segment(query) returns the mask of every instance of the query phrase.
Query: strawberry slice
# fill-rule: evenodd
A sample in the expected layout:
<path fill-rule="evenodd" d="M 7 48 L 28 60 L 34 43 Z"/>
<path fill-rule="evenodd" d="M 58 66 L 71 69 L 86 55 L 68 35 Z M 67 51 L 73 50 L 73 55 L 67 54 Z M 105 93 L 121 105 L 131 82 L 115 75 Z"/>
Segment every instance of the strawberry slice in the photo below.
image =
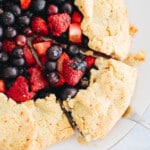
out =
<path fill-rule="evenodd" d="M 24 57 L 28 66 L 32 66 L 36 64 L 37 64 L 37 63 L 33 55 L 29 46 L 25 46 L 23 49 Z"/>
<path fill-rule="evenodd" d="M 5 83 L 3 80 L 0 80 L 0 92 L 5 93 L 6 92 L 6 88 Z"/>
<path fill-rule="evenodd" d="M 90 69 L 95 63 L 96 58 L 92 56 L 86 56 L 84 60 L 87 64 L 87 68 Z"/>
<path fill-rule="evenodd" d="M 7 93 L 7 96 L 13 99 L 14 101 L 19 102 L 23 102 L 29 100 L 33 98 L 35 94 L 34 92 L 30 92 L 29 90 L 29 86 L 28 81 L 24 76 L 21 76 L 17 77 L 17 78 L 13 84 L 10 88 Z"/>
<path fill-rule="evenodd" d="M 3 51 L 5 51 L 7 53 L 12 53 L 13 49 L 16 47 L 16 43 L 12 40 L 4 40 L 2 43 L 2 47 Z"/>
<path fill-rule="evenodd" d="M 31 1 L 32 0 L 20 0 L 21 9 L 24 10 L 28 9 L 30 7 Z"/>
<path fill-rule="evenodd" d="M 34 49 L 35 49 L 37 54 L 38 54 L 39 57 L 45 56 L 47 51 L 50 46 L 51 48 L 52 41 L 43 41 L 45 42 L 41 42 L 33 44 Z"/>
<path fill-rule="evenodd" d="M 81 13 L 78 11 L 74 11 L 71 17 L 71 22 L 74 23 L 81 23 L 83 17 Z"/>
<path fill-rule="evenodd" d="M 46 22 L 43 18 L 39 17 L 34 17 L 32 20 L 31 25 L 32 31 L 35 33 L 43 35 L 48 35 L 48 28 Z"/>
<path fill-rule="evenodd" d="M 68 55 L 66 54 L 68 53 L 63 52 L 61 56 L 57 61 L 57 71 L 62 74 L 63 74 L 63 62 L 66 58 L 68 61 L 70 59 Z"/>
<path fill-rule="evenodd" d="M 63 62 L 63 76 L 65 80 L 65 82 L 69 85 L 73 86 L 77 85 L 80 80 L 84 74 L 85 73 L 80 70 L 74 69 L 73 67 L 75 62 L 73 61 L 75 60 L 69 60 L 65 59 Z"/>
<path fill-rule="evenodd" d="M 32 67 L 28 69 L 28 71 L 30 75 L 30 82 L 32 91 L 36 92 L 42 89 L 43 89 L 48 86 L 48 83 L 45 77 L 44 78 L 43 70 L 41 68 L 37 67 Z"/>
<path fill-rule="evenodd" d="M 59 79 L 59 81 L 53 85 L 55 86 L 53 87 L 59 87 L 63 85 L 64 85 L 65 81 L 63 77 L 60 73 L 58 73 Z"/>
<path fill-rule="evenodd" d="M 82 42 L 82 32 L 80 23 L 72 23 L 71 25 L 70 23 L 69 30 L 69 41 L 74 43 L 79 44 Z"/>

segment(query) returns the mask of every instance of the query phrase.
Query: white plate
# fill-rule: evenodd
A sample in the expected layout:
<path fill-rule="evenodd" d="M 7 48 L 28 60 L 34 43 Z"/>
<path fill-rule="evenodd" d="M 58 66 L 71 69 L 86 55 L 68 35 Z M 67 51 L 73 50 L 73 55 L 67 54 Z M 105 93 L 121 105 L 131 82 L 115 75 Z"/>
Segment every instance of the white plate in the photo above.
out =
<path fill-rule="evenodd" d="M 150 86 L 150 35 L 150 19 L 149 14 L 150 16 L 150 11 L 149 7 L 150 5 L 150 1 L 148 0 L 126 0 L 126 2 L 129 14 L 130 19 L 132 24 L 136 25 L 138 27 L 139 31 L 135 38 L 134 38 L 132 47 L 132 51 L 146 50 L 146 61 L 139 67 L 138 68 L 139 73 L 138 74 L 138 79 L 135 91 L 135 93 L 132 100 L 131 105 L 135 112 L 139 113 L 141 115 L 143 114 L 146 108 L 150 103 L 150 90 L 149 92 Z M 82 145 L 77 142 L 77 137 L 70 139 L 55 145 L 48 149 L 46 150 L 65 150 L 69 149 L 74 150 L 80 149 L 78 150 L 103 150 L 110 149 L 117 143 L 121 140 L 134 128 L 135 125 L 136 124 L 128 120 L 122 119 L 116 124 L 116 125 L 106 138 L 103 140 L 98 140 L 94 142 L 90 143 L 86 145 Z"/>

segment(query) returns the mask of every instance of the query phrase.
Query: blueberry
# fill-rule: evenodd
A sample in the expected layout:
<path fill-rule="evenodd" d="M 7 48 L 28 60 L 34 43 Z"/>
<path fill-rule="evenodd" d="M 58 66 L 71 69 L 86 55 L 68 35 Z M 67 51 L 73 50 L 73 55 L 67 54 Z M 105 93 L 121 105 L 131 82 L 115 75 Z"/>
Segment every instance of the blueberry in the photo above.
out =
<path fill-rule="evenodd" d="M 0 62 L 7 62 L 9 58 L 8 54 L 4 52 L 0 52 Z"/>
<path fill-rule="evenodd" d="M 18 75 L 18 69 L 15 67 L 5 67 L 2 71 L 2 77 L 5 78 L 16 78 Z"/>
<path fill-rule="evenodd" d="M 45 69 L 49 71 L 54 71 L 56 68 L 56 62 L 50 61 L 48 61 L 45 65 Z"/>
<path fill-rule="evenodd" d="M 79 85 L 80 87 L 84 89 L 88 87 L 89 83 L 89 81 L 87 77 L 84 77 L 80 80 Z"/>
<path fill-rule="evenodd" d="M 85 72 L 87 68 L 87 63 L 84 61 L 77 57 L 74 58 L 74 63 L 70 65 L 76 70 L 82 70 L 80 71 Z"/>
<path fill-rule="evenodd" d="M 81 61 L 83 62 L 79 63 L 77 69 L 82 71 L 85 72 L 87 68 L 87 63 L 85 61 Z"/>
<path fill-rule="evenodd" d="M 70 14 L 68 15 L 72 14 L 73 8 L 71 4 L 69 3 L 64 3 L 61 8 L 61 12 L 66 13 Z"/>
<path fill-rule="evenodd" d="M 24 27 L 29 26 L 30 22 L 30 18 L 28 16 L 24 15 L 25 16 L 20 16 L 18 20 L 19 20 L 19 22 L 20 26 Z"/>
<path fill-rule="evenodd" d="M 47 55 L 48 59 L 52 60 L 56 60 L 61 56 L 62 52 L 62 47 L 57 45 L 54 45 L 50 47 L 47 51 Z"/>
<path fill-rule="evenodd" d="M 12 4 L 14 5 L 11 5 L 10 9 L 15 16 L 17 16 L 21 15 L 21 9 L 18 5 Z"/>
<path fill-rule="evenodd" d="M 60 96 L 62 100 L 66 100 L 68 98 L 72 98 L 76 96 L 74 95 L 76 95 L 78 90 L 76 89 L 78 88 L 72 87 L 65 87 L 65 89 L 64 87 L 60 93 Z"/>
<path fill-rule="evenodd" d="M 19 58 L 23 57 L 23 49 L 19 47 L 18 47 L 14 49 L 12 53 L 13 56 L 17 58 Z"/>
<path fill-rule="evenodd" d="M 3 29 L 1 25 L 0 27 L 0 38 L 4 37 L 3 36 Z"/>
<path fill-rule="evenodd" d="M 46 5 L 46 1 L 44 0 L 32 0 L 31 7 L 34 13 L 38 13 L 43 11 L 44 10 Z"/>
<path fill-rule="evenodd" d="M 80 51 L 78 46 L 76 45 L 70 45 L 67 49 L 68 54 L 72 56 L 77 56 L 75 55 L 79 54 Z"/>
<path fill-rule="evenodd" d="M 7 27 L 5 30 L 5 36 L 8 38 L 14 38 L 17 34 L 17 32 L 15 28 L 13 27 Z"/>
<path fill-rule="evenodd" d="M 54 85 L 55 84 L 59 81 L 59 77 L 57 73 L 55 72 L 51 72 L 46 75 L 48 80 L 50 84 Z"/>
<path fill-rule="evenodd" d="M 15 17 L 12 12 L 11 12 L 7 11 L 9 12 L 4 12 L 2 15 L 2 20 L 5 25 L 12 25 L 15 21 Z"/>
<path fill-rule="evenodd" d="M 23 58 L 14 58 L 12 61 L 13 65 L 20 67 L 24 66 L 25 64 L 25 59 Z"/>

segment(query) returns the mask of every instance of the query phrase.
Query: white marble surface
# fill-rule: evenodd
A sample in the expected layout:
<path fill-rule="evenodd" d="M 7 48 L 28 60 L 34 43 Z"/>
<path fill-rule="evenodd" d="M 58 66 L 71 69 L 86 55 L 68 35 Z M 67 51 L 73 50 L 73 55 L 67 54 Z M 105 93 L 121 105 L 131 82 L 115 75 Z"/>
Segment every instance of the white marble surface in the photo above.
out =
<path fill-rule="evenodd" d="M 150 130 L 147 129 L 142 126 L 137 124 L 135 128 L 120 142 L 113 148 L 110 150 L 150 150 Z M 147 110 L 143 117 L 143 118 L 150 123 L 150 106 L 148 110 L 148 112 Z"/>

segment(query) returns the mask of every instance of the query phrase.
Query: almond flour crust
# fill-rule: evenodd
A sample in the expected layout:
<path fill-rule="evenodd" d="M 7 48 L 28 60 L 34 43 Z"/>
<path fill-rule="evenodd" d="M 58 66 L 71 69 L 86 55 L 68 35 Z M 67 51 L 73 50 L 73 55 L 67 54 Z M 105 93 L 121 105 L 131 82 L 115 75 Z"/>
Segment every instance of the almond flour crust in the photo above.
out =
<path fill-rule="evenodd" d="M 59 103 L 56 102 L 56 99 L 54 95 L 49 95 L 51 96 L 44 98 L 46 99 L 39 99 L 35 102 L 32 100 L 19 104 L 18 104 L 12 100 L 7 98 L 4 94 L 0 94 L 0 149 L 3 150 L 41 150 L 48 146 L 49 146 L 55 143 L 66 139 L 74 135 L 74 131 L 68 121 L 61 109 Z"/>
<path fill-rule="evenodd" d="M 77 94 L 74 99 L 68 99 L 65 103 L 64 101 L 64 106 L 66 110 L 71 112 L 71 115 L 77 127 L 87 142 L 93 140 L 100 138 L 104 138 L 122 116 L 130 104 L 131 98 L 133 94 L 136 81 L 137 72 L 135 68 L 127 65 L 121 62 L 111 59 L 107 59 L 100 57 L 96 61 L 95 65 L 98 67 L 98 70 L 91 70 L 90 83 L 89 87 L 85 90 L 80 90 Z"/>
<path fill-rule="evenodd" d="M 79 9 L 83 15 L 83 20 L 81 26 L 83 32 L 89 39 L 89 41 L 88 46 L 95 51 L 103 53 L 112 57 L 120 60 L 124 60 L 128 55 L 130 50 L 131 40 L 130 29 L 130 25 L 128 16 L 127 11 L 125 7 L 124 0 L 75 0 L 75 4 Z"/>

